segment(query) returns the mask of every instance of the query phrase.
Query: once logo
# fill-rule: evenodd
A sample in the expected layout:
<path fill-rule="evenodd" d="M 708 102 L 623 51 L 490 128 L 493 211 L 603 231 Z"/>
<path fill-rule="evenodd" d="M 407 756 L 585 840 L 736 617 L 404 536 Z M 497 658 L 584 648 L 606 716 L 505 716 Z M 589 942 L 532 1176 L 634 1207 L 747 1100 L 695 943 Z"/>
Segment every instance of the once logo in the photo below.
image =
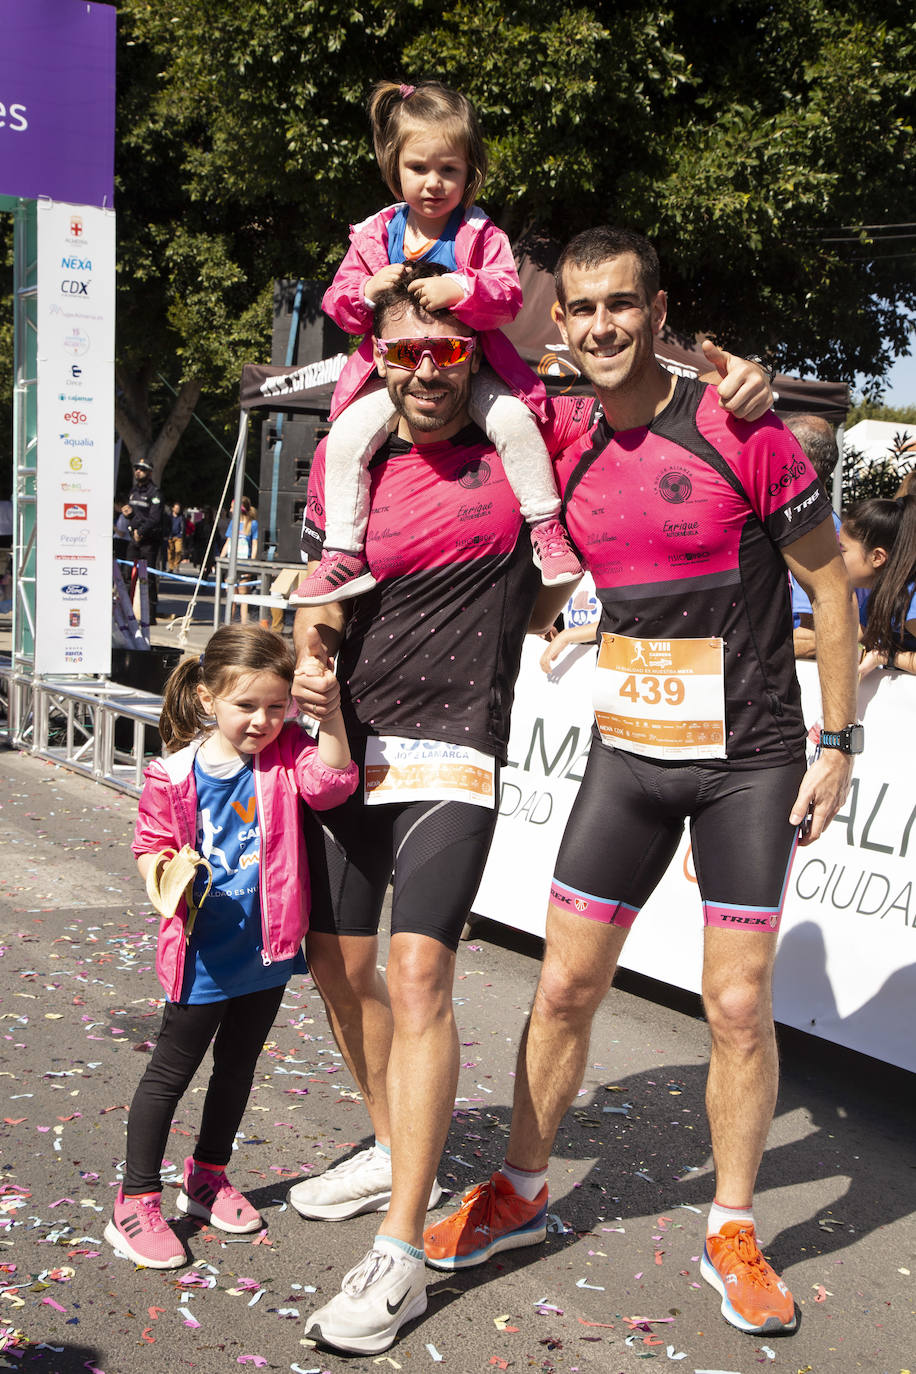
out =
<path fill-rule="evenodd" d="M 477 459 L 466 465 L 460 472 L 457 479 L 460 486 L 467 489 L 472 489 L 480 487 L 488 483 L 491 477 L 491 466 L 483 459 Z"/>
<path fill-rule="evenodd" d="M 88 517 L 88 509 L 87 504 L 71 502 L 64 505 L 64 520 L 86 520 Z"/>
<path fill-rule="evenodd" d="M 669 503 L 676 504 L 682 504 L 688 500 L 692 491 L 692 484 L 688 474 L 678 470 L 668 470 L 659 480 L 657 489 L 660 496 Z"/>

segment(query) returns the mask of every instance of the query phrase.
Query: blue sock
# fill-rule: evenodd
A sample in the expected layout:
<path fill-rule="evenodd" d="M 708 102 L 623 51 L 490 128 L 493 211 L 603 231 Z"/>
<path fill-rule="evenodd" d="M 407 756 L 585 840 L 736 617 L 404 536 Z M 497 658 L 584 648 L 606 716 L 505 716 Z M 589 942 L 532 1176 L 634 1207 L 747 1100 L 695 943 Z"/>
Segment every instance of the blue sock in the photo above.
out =
<path fill-rule="evenodd" d="M 383 1243 L 381 1248 L 390 1247 L 395 1247 L 405 1253 L 417 1262 L 425 1262 L 425 1256 L 424 1251 L 401 1240 L 384 1234 L 378 1234 L 374 1240 L 377 1247 L 379 1242 Z"/>

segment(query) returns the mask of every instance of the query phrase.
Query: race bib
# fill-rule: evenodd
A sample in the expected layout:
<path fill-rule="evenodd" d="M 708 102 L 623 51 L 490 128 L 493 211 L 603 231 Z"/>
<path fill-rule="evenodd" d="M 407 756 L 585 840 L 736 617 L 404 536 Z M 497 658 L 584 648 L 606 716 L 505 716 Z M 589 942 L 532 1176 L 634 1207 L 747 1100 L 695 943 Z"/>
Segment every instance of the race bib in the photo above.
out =
<path fill-rule="evenodd" d="M 725 759 L 724 641 L 720 638 L 653 640 L 603 634 L 595 674 L 593 701 L 596 723 L 605 744 L 651 758 L 671 760 Z"/>
<path fill-rule="evenodd" d="M 495 760 L 473 748 L 433 741 L 390 736 L 380 736 L 367 739 L 364 774 L 364 797 L 366 805 L 425 800 L 458 800 L 492 808 L 495 803 Z"/>

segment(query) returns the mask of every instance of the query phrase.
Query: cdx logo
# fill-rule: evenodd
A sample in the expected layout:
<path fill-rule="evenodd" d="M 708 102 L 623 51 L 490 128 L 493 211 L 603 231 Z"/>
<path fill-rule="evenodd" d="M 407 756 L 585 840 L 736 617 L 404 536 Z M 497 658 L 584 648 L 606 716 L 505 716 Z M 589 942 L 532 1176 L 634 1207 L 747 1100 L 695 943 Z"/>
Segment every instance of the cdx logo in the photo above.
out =
<path fill-rule="evenodd" d="M 83 281 L 78 279 L 64 279 L 61 283 L 61 293 L 67 295 L 83 295 L 88 297 L 89 294 L 88 289 L 91 279 Z"/>

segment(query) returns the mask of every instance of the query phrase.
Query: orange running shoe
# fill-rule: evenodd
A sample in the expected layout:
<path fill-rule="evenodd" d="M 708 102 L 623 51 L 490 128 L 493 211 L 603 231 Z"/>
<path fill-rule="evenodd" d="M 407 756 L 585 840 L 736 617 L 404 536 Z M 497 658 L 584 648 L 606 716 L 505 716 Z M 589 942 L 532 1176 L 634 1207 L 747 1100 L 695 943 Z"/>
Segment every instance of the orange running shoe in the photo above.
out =
<path fill-rule="evenodd" d="M 758 1246 L 753 1225 L 730 1221 L 715 1235 L 708 1236 L 701 1262 L 701 1275 L 722 1296 L 721 1311 L 726 1320 L 739 1329 L 747 1333 L 792 1332 L 796 1329 L 797 1319 L 793 1296 L 786 1285 L 767 1262 Z"/>
<path fill-rule="evenodd" d="M 546 1233 L 547 1186 L 543 1186 L 532 1202 L 517 1194 L 509 1181 L 497 1170 L 488 1181 L 479 1185 L 466 1194 L 458 1210 L 428 1227 L 424 1234 L 425 1261 L 433 1268 L 451 1270 L 480 1264 L 499 1251 L 529 1246 L 544 1241 Z"/>

